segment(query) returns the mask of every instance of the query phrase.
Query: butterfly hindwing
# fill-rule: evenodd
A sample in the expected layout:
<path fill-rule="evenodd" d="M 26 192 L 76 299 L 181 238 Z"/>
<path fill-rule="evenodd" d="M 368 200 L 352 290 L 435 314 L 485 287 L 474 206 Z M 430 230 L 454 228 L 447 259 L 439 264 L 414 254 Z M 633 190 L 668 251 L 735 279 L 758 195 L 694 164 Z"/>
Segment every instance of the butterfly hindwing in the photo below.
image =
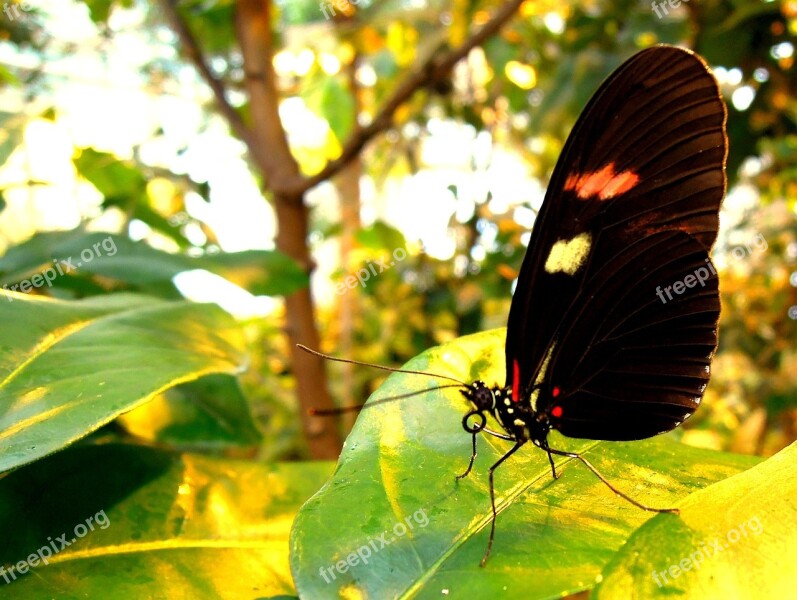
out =
<path fill-rule="evenodd" d="M 606 267 L 597 271 L 565 318 L 568 326 L 555 340 L 547 380 L 559 390 L 555 404 L 561 407 L 551 421 L 552 427 L 571 437 L 611 440 L 641 439 L 675 428 L 696 410 L 709 379 L 711 359 L 717 342 L 716 324 L 719 314 L 718 280 L 706 252 L 693 237 L 678 231 L 657 232 L 627 247 Z M 681 282 L 679 295 L 672 290 L 674 282 Z"/>

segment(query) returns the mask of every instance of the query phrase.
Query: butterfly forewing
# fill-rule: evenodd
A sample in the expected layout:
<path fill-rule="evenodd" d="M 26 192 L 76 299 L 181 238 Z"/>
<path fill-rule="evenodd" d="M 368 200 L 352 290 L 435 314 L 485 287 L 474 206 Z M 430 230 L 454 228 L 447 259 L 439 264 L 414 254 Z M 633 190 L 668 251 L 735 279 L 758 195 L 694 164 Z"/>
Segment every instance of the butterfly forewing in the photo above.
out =
<path fill-rule="evenodd" d="M 719 309 L 717 280 L 707 255 L 716 237 L 719 207 L 725 190 L 726 112 L 715 80 L 700 57 L 675 47 L 659 46 L 640 52 L 624 64 L 602 85 L 577 121 L 556 167 L 522 267 L 509 318 L 506 350 L 508 387 L 515 383 L 521 397 L 527 399 L 535 382 L 558 387 L 556 403 L 563 410 L 551 424 L 568 436 L 598 439 L 639 439 L 674 428 L 696 409 L 708 379 L 709 360 L 716 346 Z M 701 283 L 662 301 L 656 293 L 702 268 L 712 274 Z M 542 393 L 536 411 L 546 410 L 554 399 Z"/>

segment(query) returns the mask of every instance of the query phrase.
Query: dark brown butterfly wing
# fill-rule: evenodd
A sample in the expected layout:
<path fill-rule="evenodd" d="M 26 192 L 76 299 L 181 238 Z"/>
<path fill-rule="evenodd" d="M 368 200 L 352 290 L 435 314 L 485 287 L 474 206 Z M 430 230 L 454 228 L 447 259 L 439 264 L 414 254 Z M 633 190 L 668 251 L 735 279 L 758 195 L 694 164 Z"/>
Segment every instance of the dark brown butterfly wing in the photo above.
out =
<path fill-rule="evenodd" d="M 696 408 L 708 378 L 706 367 L 716 345 L 716 325 L 719 309 L 716 278 L 663 304 L 655 292 L 684 278 L 705 263 L 717 233 L 719 208 L 725 190 L 726 112 L 716 82 L 703 61 L 692 52 L 669 46 L 658 46 L 640 52 L 619 67 L 599 89 L 578 120 L 563 150 L 535 225 L 510 312 L 506 344 L 507 385 L 515 385 L 520 398 L 528 398 L 535 382 L 560 387 L 556 399 L 543 393 L 533 399 L 535 410 L 548 410 L 554 401 L 563 412 L 556 427 L 567 435 L 597 439 L 637 439 L 674 428 Z"/>
<path fill-rule="evenodd" d="M 710 376 L 710 364 L 717 341 L 717 321 L 720 309 L 717 278 L 706 252 L 694 238 L 679 231 L 661 231 L 641 239 L 622 250 L 587 282 L 585 290 L 565 317 L 568 326 L 557 338 L 546 378 L 549 390 L 558 389 L 556 398 L 541 393 L 539 410 L 548 410 L 553 427 L 571 437 L 614 440 L 641 439 L 670 430 L 681 423 L 697 409 Z M 680 281 L 676 293 L 672 284 Z"/>

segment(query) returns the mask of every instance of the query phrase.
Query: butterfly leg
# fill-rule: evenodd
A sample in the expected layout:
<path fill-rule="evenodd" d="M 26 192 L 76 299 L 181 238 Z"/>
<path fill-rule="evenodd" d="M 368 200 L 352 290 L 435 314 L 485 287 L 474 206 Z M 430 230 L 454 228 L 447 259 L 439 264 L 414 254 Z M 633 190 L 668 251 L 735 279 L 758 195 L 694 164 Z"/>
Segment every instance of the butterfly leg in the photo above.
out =
<path fill-rule="evenodd" d="M 471 471 L 477 454 L 477 440 L 476 440 L 478 432 L 474 431 L 471 435 L 472 435 L 472 453 L 470 459 L 469 464 L 466 470 L 461 474 L 456 476 L 456 480 L 462 479 L 468 475 Z"/>
<path fill-rule="evenodd" d="M 515 442 L 515 445 L 494 464 L 489 470 L 489 485 L 491 502 L 492 516 L 491 529 L 488 543 L 486 551 L 480 563 L 481 568 L 485 566 L 490 554 L 495 534 L 495 526 L 497 517 L 497 513 L 495 503 L 494 480 L 494 471 L 507 459 L 525 444 L 527 440 L 523 439 Z"/>
<path fill-rule="evenodd" d="M 560 475 L 561 474 L 557 474 L 554 462 L 550 448 L 546 447 L 545 447 L 551 468 L 552 472 L 552 475 L 554 479 L 558 479 Z"/>
<path fill-rule="evenodd" d="M 470 472 L 477 454 L 476 449 L 476 434 L 478 431 L 472 433 L 473 437 L 473 449 L 469 465 L 464 473 L 456 477 L 457 480 L 466 477 Z M 484 427 L 480 430 L 495 437 L 509 441 L 517 441 L 514 437 L 492 430 L 486 427 Z"/>
<path fill-rule="evenodd" d="M 587 468 L 611 490 L 617 495 L 641 509 L 652 512 L 665 513 L 679 513 L 679 508 L 668 508 L 660 509 L 647 506 L 633 499 L 615 487 L 606 479 L 605 479 L 595 467 L 581 455 L 577 453 L 566 452 L 550 448 L 546 444 L 543 448 L 547 451 L 549 455 L 554 454 L 580 460 Z"/>
<path fill-rule="evenodd" d="M 464 473 L 456 477 L 457 480 L 464 478 L 471 472 L 477 453 L 476 435 L 485 429 L 486 422 L 486 418 L 482 411 L 475 410 L 468 413 L 463 417 L 462 424 L 465 431 L 472 435 L 472 452 L 468 466 Z M 477 417 L 478 421 L 473 425 L 470 424 L 471 417 Z"/>

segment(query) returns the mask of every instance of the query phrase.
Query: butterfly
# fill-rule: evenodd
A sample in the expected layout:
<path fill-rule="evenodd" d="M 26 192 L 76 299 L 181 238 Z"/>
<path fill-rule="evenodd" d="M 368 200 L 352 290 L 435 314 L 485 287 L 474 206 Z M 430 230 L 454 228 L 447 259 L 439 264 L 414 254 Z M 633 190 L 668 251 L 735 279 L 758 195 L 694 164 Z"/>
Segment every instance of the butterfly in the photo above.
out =
<path fill-rule="evenodd" d="M 514 444 L 488 471 L 492 514 L 490 535 L 482 567 L 491 553 L 496 525 L 494 474 L 497 468 L 529 442 L 547 453 L 554 479 L 558 477 L 553 455 L 578 459 L 615 493 L 642 509 L 658 512 L 678 512 L 645 506 L 614 487 L 582 455 L 550 447 L 547 436 L 553 429 L 568 437 L 610 441 L 640 440 L 675 429 L 697 410 L 709 380 L 711 361 L 717 345 L 717 326 L 720 310 L 718 279 L 709 254 L 717 236 L 720 205 L 726 189 L 727 113 L 717 83 L 703 59 L 690 50 L 664 45 L 643 49 L 618 67 L 595 93 L 574 125 L 554 170 L 520 270 L 507 324 L 505 385 L 489 387 L 483 381 L 457 382 L 472 408 L 463 418 L 463 428 L 473 436 L 470 462 L 458 480 L 470 474 L 475 460 L 477 435 L 484 432 Z M 486 428 L 488 414 L 501 425 L 503 432 Z"/>

